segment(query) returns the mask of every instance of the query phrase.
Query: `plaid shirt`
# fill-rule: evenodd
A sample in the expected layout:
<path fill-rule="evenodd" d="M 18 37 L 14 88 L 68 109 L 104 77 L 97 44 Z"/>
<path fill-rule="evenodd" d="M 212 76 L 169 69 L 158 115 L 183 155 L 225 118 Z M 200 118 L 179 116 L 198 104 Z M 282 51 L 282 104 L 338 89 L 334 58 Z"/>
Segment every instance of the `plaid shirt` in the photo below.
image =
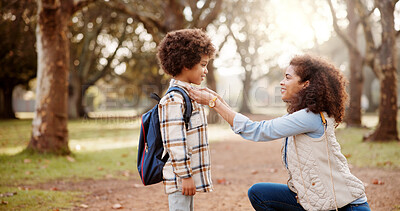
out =
<path fill-rule="evenodd" d="M 203 106 L 192 100 L 192 114 L 187 128 L 186 128 L 183 115 L 185 110 L 184 99 L 180 92 L 172 91 L 161 99 L 159 103 L 159 117 L 161 134 L 164 146 L 164 150 L 168 152 L 170 156 L 163 169 L 163 173 L 165 190 L 167 194 L 182 190 L 181 184 L 183 178 L 193 177 L 197 192 L 208 192 L 212 191 L 211 169 L 209 145 L 207 134 L 207 120 Z M 186 90 L 184 85 L 188 83 L 172 79 L 170 83 L 170 87 L 177 86 Z"/>

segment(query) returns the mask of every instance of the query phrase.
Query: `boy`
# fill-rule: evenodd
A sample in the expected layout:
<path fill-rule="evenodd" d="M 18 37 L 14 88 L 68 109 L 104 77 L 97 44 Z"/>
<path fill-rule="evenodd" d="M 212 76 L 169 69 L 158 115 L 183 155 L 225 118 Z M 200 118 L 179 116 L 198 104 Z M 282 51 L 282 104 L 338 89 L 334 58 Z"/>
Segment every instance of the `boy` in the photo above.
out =
<path fill-rule="evenodd" d="M 168 195 L 169 210 L 193 210 L 193 197 L 196 192 L 212 192 L 211 169 L 210 154 L 207 133 L 207 124 L 206 117 L 203 106 L 192 100 L 192 114 L 187 128 L 186 128 L 183 115 L 185 110 L 184 99 L 180 92 L 172 91 L 161 99 L 159 103 L 159 113 L 160 129 L 163 142 L 164 148 L 169 154 L 169 158 L 163 169 L 163 180 L 165 191 Z M 182 29 L 184 30 L 173 31 L 168 33 L 159 44 L 157 56 L 162 69 L 173 78 L 170 83 L 170 87 L 177 86 L 181 88 L 188 93 L 186 88 L 192 83 L 198 85 L 204 80 L 208 72 L 207 67 L 208 62 L 214 55 L 215 49 L 209 37 L 200 29 Z"/>

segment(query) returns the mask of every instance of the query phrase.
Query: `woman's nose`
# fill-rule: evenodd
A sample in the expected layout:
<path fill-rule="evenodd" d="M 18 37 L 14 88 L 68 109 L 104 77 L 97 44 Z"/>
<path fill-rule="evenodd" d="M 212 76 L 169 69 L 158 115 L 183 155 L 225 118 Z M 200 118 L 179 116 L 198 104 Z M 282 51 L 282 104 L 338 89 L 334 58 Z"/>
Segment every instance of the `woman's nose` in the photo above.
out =
<path fill-rule="evenodd" d="M 208 68 L 206 66 L 204 69 L 204 73 L 207 74 L 208 74 Z"/>

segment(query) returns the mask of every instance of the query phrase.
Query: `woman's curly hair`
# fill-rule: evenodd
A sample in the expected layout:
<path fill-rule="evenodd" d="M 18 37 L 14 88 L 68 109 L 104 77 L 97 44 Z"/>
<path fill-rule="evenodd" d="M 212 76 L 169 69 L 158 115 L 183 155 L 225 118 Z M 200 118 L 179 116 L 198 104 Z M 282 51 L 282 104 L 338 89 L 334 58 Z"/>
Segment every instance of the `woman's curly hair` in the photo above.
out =
<path fill-rule="evenodd" d="M 291 60 L 290 65 L 294 66 L 295 73 L 300 77 L 300 83 L 309 80 L 309 86 L 299 92 L 297 98 L 288 103 L 288 112 L 291 113 L 306 108 L 313 113 L 317 113 L 325 111 L 331 117 L 333 116 L 337 124 L 343 121 L 345 108 L 347 101 L 348 95 L 345 89 L 347 81 L 341 71 L 335 67 L 335 66 L 320 58 L 308 55 L 299 55 L 301 56 L 296 56 Z"/>
<path fill-rule="evenodd" d="M 163 70 L 168 74 L 174 76 L 179 75 L 184 67 L 190 69 L 201 61 L 201 56 L 206 55 L 213 59 L 216 50 L 210 39 L 205 32 L 200 29 L 181 29 L 183 30 L 171 31 L 163 38 L 158 47 L 158 51 L 157 56 L 160 64 Z"/>

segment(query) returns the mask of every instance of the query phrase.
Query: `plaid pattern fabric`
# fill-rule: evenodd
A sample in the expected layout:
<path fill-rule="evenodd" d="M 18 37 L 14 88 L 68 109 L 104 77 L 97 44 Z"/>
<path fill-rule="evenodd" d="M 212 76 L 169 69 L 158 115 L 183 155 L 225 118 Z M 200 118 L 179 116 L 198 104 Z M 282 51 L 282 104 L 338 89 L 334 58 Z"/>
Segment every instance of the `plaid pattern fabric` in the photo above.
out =
<path fill-rule="evenodd" d="M 203 106 L 192 100 L 192 115 L 188 124 L 188 129 L 185 125 L 183 116 L 185 107 L 183 96 L 178 92 L 172 91 L 161 99 L 158 107 L 159 111 L 160 129 L 165 151 L 169 152 L 169 159 L 166 163 L 163 169 L 164 184 L 165 190 L 167 194 L 182 190 L 181 183 L 181 179 L 191 177 L 193 178 L 198 192 L 212 192 L 211 167 L 210 154 L 207 133 L 207 120 Z M 184 89 L 185 82 L 172 79 L 169 86 L 177 86 Z"/>

